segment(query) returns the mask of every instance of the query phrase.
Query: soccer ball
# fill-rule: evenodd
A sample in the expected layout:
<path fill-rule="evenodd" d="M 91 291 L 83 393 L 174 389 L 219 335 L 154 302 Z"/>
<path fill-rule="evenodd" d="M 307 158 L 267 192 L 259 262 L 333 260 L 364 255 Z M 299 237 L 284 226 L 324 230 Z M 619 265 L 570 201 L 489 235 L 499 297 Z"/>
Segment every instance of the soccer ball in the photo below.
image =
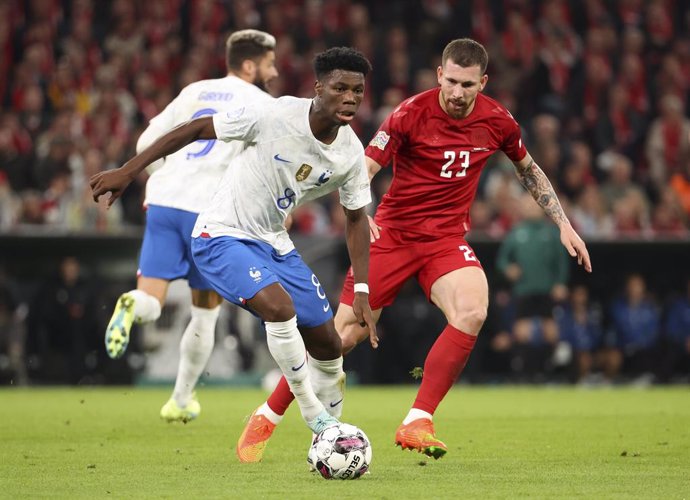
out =
<path fill-rule="evenodd" d="M 341 423 L 335 426 L 329 427 L 314 437 L 307 459 L 308 463 L 326 479 L 357 479 L 368 471 L 372 458 L 372 448 L 369 440 L 362 430 L 350 424 Z"/>

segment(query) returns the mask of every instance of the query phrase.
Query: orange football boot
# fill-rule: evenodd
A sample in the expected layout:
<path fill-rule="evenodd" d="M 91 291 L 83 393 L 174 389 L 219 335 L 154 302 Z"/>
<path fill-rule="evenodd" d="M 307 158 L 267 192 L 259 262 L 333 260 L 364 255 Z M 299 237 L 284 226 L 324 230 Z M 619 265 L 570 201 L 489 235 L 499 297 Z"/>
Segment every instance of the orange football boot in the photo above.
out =
<path fill-rule="evenodd" d="M 413 421 L 406 425 L 402 424 L 398 427 L 395 437 L 395 444 L 403 449 L 417 450 L 417 451 L 435 459 L 439 459 L 447 453 L 447 446 L 441 441 L 436 438 L 432 421 L 425 418 L 421 418 Z"/>
<path fill-rule="evenodd" d="M 255 410 L 251 415 L 238 441 L 236 449 L 236 453 L 240 461 L 246 463 L 250 463 L 261 462 L 264 451 L 273 432 L 276 427 L 270 420 L 263 415 L 257 415 Z"/>

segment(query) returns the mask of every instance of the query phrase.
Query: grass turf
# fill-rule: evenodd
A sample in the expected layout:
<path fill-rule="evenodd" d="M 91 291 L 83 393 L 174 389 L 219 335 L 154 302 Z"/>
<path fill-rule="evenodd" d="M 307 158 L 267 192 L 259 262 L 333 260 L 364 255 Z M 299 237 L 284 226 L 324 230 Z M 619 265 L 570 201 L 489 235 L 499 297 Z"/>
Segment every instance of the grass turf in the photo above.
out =
<path fill-rule="evenodd" d="M 311 434 L 302 423 L 295 404 L 274 435 L 261 464 L 239 464 L 232 450 L 243 426 L 243 420 L 266 396 L 259 390 L 228 388 L 201 389 L 199 395 L 203 410 L 200 419 L 189 424 L 166 424 L 158 419 L 158 411 L 169 395 L 169 390 L 136 388 L 0 389 L 0 497 L 103 498 L 310 498 L 364 499 L 377 498 L 593 498 L 687 498 L 690 494 L 690 392 L 687 388 L 651 389 L 491 388 L 455 386 L 435 416 L 437 434 L 449 447 L 449 453 L 439 462 L 392 446 L 395 429 L 414 397 L 414 387 L 350 388 L 343 420 L 362 426 L 374 445 L 372 473 L 357 481 L 326 481 L 308 471 L 305 459 Z"/>

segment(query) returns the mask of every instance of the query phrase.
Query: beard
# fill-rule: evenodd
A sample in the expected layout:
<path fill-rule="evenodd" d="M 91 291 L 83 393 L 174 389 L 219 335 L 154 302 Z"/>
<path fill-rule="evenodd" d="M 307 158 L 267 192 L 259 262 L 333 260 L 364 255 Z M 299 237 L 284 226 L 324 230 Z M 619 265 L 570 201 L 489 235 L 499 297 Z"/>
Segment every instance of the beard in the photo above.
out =
<path fill-rule="evenodd" d="M 446 107 L 445 105 L 447 114 L 453 118 L 464 118 L 467 114 L 469 108 L 471 104 L 466 101 L 462 103 L 458 103 L 457 101 L 453 101 L 449 99 L 445 99 Z"/>
<path fill-rule="evenodd" d="M 254 85 L 264 92 L 268 92 L 267 86 L 265 81 L 258 75 L 257 75 L 252 83 Z"/>

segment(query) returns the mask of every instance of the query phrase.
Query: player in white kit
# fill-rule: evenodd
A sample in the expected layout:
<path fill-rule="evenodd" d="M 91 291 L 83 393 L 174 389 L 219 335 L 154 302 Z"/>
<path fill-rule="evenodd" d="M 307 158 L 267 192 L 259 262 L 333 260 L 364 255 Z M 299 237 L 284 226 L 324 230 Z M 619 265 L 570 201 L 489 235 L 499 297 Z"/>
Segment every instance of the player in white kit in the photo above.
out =
<path fill-rule="evenodd" d="M 192 296 L 191 319 L 183 334 L 180 345 L 180 359 L 175 386 L 172 396 L 161 409 L 160 416 L 169 421 L 188 421 L 198 416 L 200 405 L 193 391 L 213 349 L 216 324 L 222 299 L 197 269 L 191 254 L 190 235 L 199 212 L 207 206 L 231 159 L 239 154 L 246 146 L 240 142 L 223 143 L 215 140 L 200 140 L 160 160 L 146 186 L 146 227 L 140 255 L 137 288 L 120 296 L 105 336 L 106 349 L 110 357 L 119 358 L 126 352 L 132 323 L 154 321 L 160 316 L 170 281 L 183 278 L 188 280 Z M 191 119 L 223 112 L 241 105 L 265 102 L 274 99 L 264 90 L 267 83 L 278 75 L 275 65 L 275 38 L 258 30 L 244 30 L 233 33 L 227 40 L 226 49 L 227 77 L 191 83 L 158 115 L 152 119 L 137 143 L 137 151 L 142 151 L 156 139 L 174 127 Z"/>
<path fill-rule="evenodd" d="M 166 134 L 119 169 L 97 174 L 90 180 L 94 199 L 110 191 L 109 205 L 115 201 L 134 176 L 152 162 L 198 139 L 240 140 L 248 144 L 248 148 L 232 161 L 208 208 L 201 212 L 193 231 L 192 250 L 196 264 L 203 275 L 224 298 L 246 308 L 261 318 L 265 324 L 269 349 L 287 380 L 308 426 L 315 434 L 336 422 L 342 406 L 344 374 L 342 368 L 341 343 L 334 327 L 330 305 L 317 278 L 300 257 L 286 231 L 285 220 L 295 207 L 338 189 L 347 220 L 346 238 L 355 280 L 353 311 L 361 325 L 368 327 L 372 346 L 378 342 L 368 302 L 368 272 L 369 226 L 364 207 L 371 201 L 363 147 L 348 123 L 352 120 L 363 98 L 365 77 L 370 68 L 369 62 L 359 52 L 349 48 L 333 48 L 317 55 L 314 64 L 317 79 L 314 99 L 284 97 L 258 105 L 246 104 L 231 111 L 193 120 Z"/>

